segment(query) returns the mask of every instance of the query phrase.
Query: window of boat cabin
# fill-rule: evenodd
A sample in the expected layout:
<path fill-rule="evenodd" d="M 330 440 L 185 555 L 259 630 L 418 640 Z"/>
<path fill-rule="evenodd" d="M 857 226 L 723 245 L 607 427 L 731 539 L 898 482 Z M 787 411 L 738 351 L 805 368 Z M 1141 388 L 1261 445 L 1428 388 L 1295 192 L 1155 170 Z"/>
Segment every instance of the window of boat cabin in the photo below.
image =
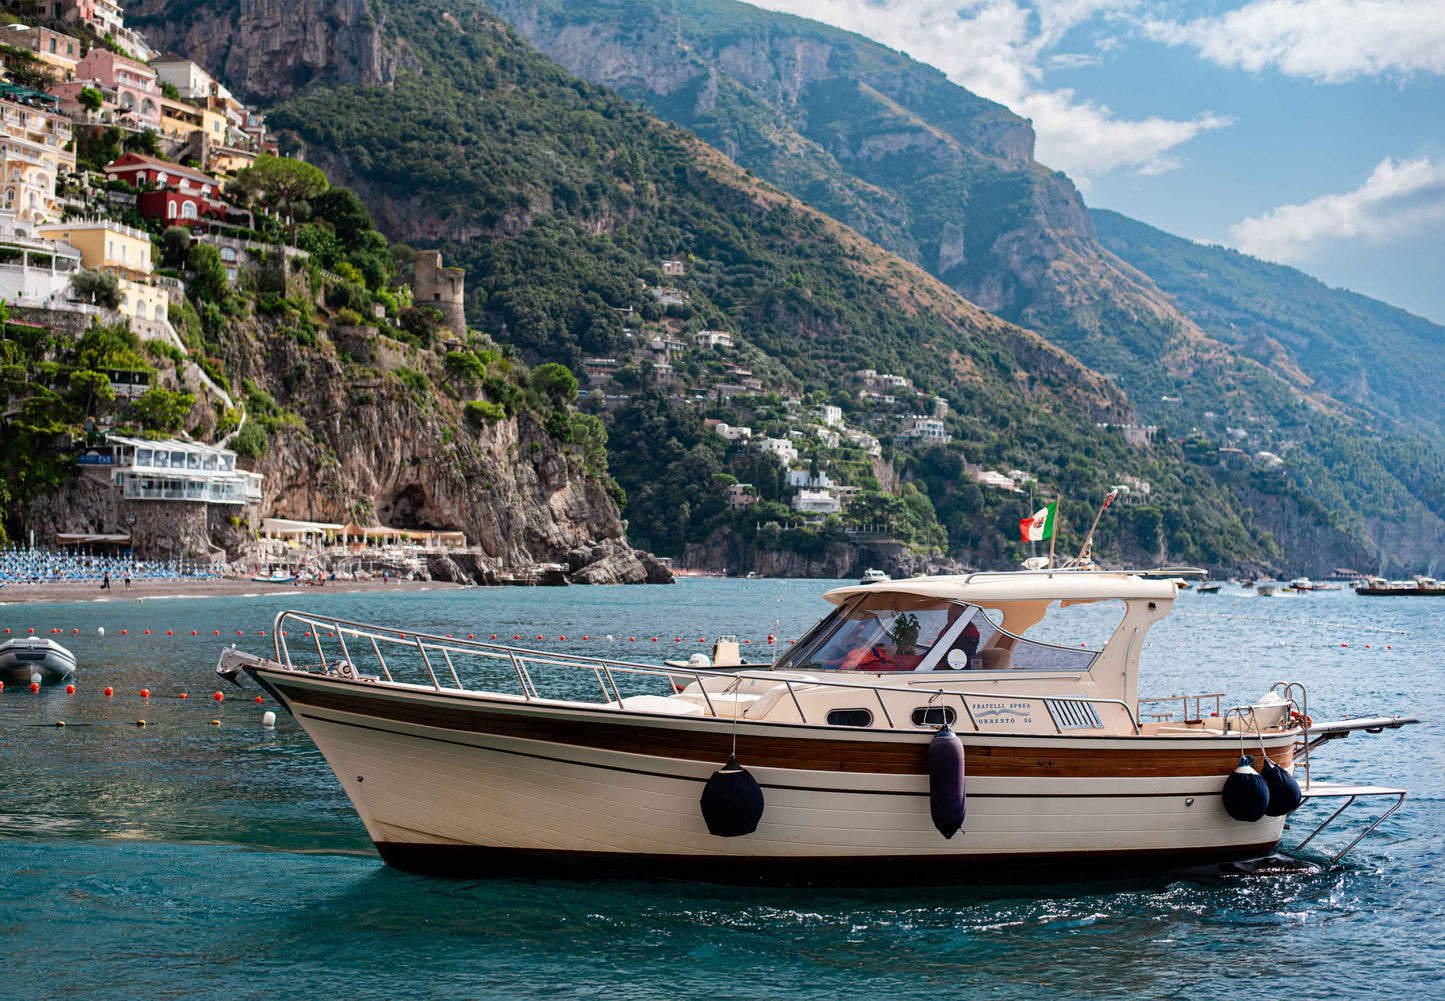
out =
<path fill-rule="evenodd" d="M 869 595 L 844 605 L 822 621 L 776 664 L 777 670 L 829 670 L 871 673 L 895 672 L 1032 670 L 1063 672 L 1087 672 L 1099 651 L 1058 646 L 1019 637 L 998 627 L 979 607 L 947 599 L 890 592 Z"/>

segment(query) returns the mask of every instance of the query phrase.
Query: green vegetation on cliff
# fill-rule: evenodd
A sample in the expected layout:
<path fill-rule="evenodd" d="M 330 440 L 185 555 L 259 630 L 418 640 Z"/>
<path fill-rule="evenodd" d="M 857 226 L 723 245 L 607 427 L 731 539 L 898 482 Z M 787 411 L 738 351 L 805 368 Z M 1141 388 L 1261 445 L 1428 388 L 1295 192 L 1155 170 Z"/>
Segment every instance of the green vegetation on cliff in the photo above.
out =
<path fill-rule="evenodd" d="M 1267 559 L 1277 550 L 1266 534 L 1248 530 L 1226 493 L 1185 464 L 1169 444 L 1137 449 L 1093 422 L 1123 417 L 1127 404 L 1112 387 L 1030 332 L 999 322 L 917 270 L 737 168 L 695 140 L 606 89 L 575 79 L 521 43 L 479 3 L 383 4 L 390 41 L 406 48 L 417 70 L 399 73 L 393 87 L 315 88 L 273 110 L 269 121 L 340 179 L 364 192 L 377 217 L 394 221 L 392 237 L 414 243 L 440 233 L 446 260 L 466 268 L 470 321 L 533 362 L 558 360 L 578 371 L 583 358 L 628 348 L 625 314 L 729 331 L 769 366 L 768 376 L 794 392 L 814 392 L 852 408 L 854 369 L 893 370 L 951 403 L 952 463 L 946 477 L 925 460 L 909 467 L 916 482 L 881 504 L 905 503 L 892 517 L 920 544 L 948 539 L 949 548 L 994 561 L 1017 555 L 1016 525 L 1026 499 L 1007 493 L 978 504 L 962 464 L 1026 464 L 1043 482 L 1065 488 L 1082 511 L 1123 475 L 1151 479 L 1153 513 L 1105 529 L 1104 547 L 1140 560 L 1168 554 L 1223 563 Z M 671 554 L 726 519 L 716 477 L 738 475 L 720 441 L 700 432 L 700 418 L 667 413 L 639 399 L 615 418 L 610 447 L 612 468 L 627 494 L 632 538 Z M 685 304 L 663 308 L 647 289 L 662 284 L 660 260 L 686 259 Z"/>

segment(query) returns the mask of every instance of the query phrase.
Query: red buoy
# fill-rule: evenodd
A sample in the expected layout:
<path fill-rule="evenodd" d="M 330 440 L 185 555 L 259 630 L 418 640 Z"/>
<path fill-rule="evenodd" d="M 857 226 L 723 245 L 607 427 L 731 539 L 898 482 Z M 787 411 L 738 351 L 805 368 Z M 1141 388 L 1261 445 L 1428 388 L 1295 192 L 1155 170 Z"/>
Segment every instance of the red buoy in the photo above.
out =
<path fill-rule="evenodd" d="M 149 698 L 150 694 L 148 689 L 142 689 L 139 695 L 143 698 Z"/>
<path fill-rule="evenodd" d="M 197 635 L 197 631 L 192 629 L 191 633 L 192 637 Z"/>
<path fill-rule="evenodd" d="M 173 635 L 173 634 L 172 630 L 167 630 L 167 635 L 169 636 Z"/>
<path fill-rule="evenodd" d="M 33 693 L 37 693 L 40 688 L 39 684 L 35 682 L 31 682 L 30 687 L 30 691 Z"/>
<path fill-rule="evenodd" d="M 104 690 L 104 695 L 108 697 L 112 697 L 114 693 L 112 687 L 107 686 Z"/>
<path fill-rule="evenodd" d="M 220 634 L 219 630 L 215 630 L 215 633 L 213 633 L 217 636 L 221 635 Z"/>
<path fill-rule="evenodd" d="M 127 630 L 122 628 L 121 632 L 122 636 L 127 634 Z"/>
<path fill-rule="evenodd" d="M 223 692 L 218 691 L 214 693 L 213 697 L 215 701 L 222 701 L 224 698 Z"/>
<path fill-rule="evenodd" d="M 256 696 L 254 700 L 257 703 L 261 703 L 263 700 L 262 696 Z"/>
<path fill-rule="evenodd" d="M 183 699 L 188 699 L 188 694 L 184 692 L 178 694 L 178 698 Z"/>
<path fill-rule="evenodd" d="M 75 686 L 72 684 L 68 684 L 66 690 L 67 694 L 74 694 L 75 690 Z"/>

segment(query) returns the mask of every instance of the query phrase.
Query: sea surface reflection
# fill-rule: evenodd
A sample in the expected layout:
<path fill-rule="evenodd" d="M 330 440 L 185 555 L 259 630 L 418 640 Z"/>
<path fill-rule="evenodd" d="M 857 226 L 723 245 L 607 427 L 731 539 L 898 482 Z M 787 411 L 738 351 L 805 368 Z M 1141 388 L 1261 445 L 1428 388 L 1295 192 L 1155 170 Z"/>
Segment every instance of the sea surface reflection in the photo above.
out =
<path fill-rule="evenodd" d="M 1427 722 L 1409 731 L 1349 738 L 1319 752 L 1316 776 L 1407 786 L 1412 798 L 1341 866 L 1281 866 L 1262 874 L 1047 886 L 849 891 L 760 890 L 628 881 L 439 881 L 382 867 L 324 761 L 289 719 L 263 730 L 258 706 L 233 694 L 216 704 L 211 669 L 221 640 L 255 646 L 285 605 L 432 631 L 530 636 L 533 644 L 579 650 L 582 635 L 618 654 L 653 661 L 723 632 L 752 640 L 766 660 L 766 635 L 796 636 L 820 613 L 825 581 L 685 581 L 676 587 L 449 591 L 0 607 L 0 627 L 64 630 L 81 663 L 77 694 L 0 692 L 0 743 L 7 768 L 0 790 L 0 931 L 7 950 L 0 998 L 186 997 L 911 998 L 953 993 L 986 998 L 1200 997 L 1261 988 L 1314 998 L 1441 998 L 1445 889 L 1441 880 L 1445 746 L 1436 723 L 1445 707 L 1435 608 L 1429 601 L 1359 599 L 1348 593 L 1272 598 L 1184 595 L 1143 652 L 1146 695 L 1212 690 L 1249 701 L 1278 679 L 1304 680 L 1316 718 L 1349 712 L 1412 711 Z"/>

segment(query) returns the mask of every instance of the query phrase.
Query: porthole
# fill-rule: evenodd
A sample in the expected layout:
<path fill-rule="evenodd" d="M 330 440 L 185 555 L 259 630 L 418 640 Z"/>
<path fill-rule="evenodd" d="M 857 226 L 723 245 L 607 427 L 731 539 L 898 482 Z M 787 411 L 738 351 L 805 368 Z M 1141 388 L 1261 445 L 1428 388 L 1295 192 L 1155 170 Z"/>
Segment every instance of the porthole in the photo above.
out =
<path fill-rule="evenodd" d="M 871 711 L 867 709 L 835 709 L 828 712 L 826 718 L 827 724 L 831 726 L 864 727 L 871 727 L 873 718 Z"/>
<path fill-rule="evenodd" d="M 952 707 L 944 706 L 918 707 L 912 711 L 911 718 L 914 727 L 937 727 L 945 724 L 952 726 L 956 720 L 956 713 Z"/>

